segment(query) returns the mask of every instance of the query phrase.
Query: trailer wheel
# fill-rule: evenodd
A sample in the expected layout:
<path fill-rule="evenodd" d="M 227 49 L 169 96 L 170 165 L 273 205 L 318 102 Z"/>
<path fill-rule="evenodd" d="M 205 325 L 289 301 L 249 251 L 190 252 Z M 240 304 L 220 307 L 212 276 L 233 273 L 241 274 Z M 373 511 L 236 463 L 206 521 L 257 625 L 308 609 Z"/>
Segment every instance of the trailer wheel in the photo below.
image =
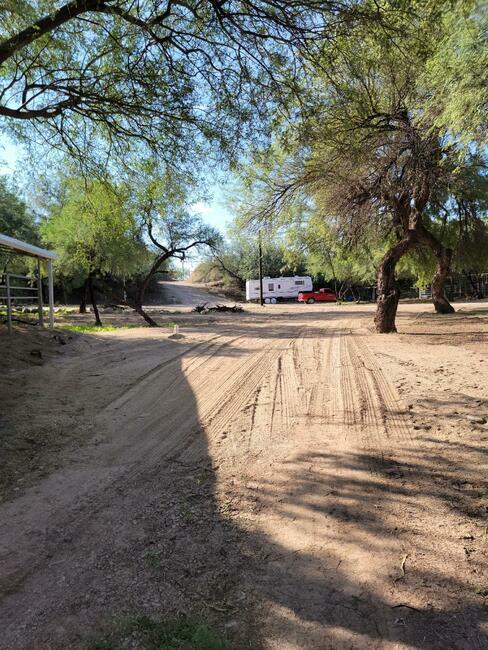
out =
<path fill-rule="evenodd" d="M 315 299 L 311 297 L 312 298 L 307 299 L 307 304 L 311 304 L 315 303 Z"/>
<path fill-rule="evenodd" d="M 271 298 L 271 304 L 276 304 L 277 302 L 276 298 L 272 297 L 274 298 Z"/>
<path fill-rule="evenodd" d="M 270 298 L 265 298 L 264 300 L 265 304 L 270 304 Z"/>

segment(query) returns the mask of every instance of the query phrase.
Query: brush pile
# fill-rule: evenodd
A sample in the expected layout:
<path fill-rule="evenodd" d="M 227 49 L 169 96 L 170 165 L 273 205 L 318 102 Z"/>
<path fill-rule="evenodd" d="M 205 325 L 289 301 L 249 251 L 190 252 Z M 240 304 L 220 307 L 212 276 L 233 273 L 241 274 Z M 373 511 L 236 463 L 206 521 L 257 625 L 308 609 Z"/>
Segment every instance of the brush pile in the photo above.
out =
<path fill-rule="evenodd" d="M 232 306 L 224 305 L 220 304 L 216 304 L 212 306 L 207 303 L 196 305 L 192 311 L 202 314 L 205 314 L 213 312 L 224 312 L 239 313 L 244 311 L 242 307 L 236 304 Z"/>

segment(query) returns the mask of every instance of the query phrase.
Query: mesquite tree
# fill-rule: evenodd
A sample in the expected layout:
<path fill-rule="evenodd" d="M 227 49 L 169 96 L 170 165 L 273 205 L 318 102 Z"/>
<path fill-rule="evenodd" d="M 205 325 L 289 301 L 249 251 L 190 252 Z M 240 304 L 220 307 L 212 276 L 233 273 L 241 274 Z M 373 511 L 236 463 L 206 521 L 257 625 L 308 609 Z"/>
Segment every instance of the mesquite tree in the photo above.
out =
<path fill-rule="evenodd" d="M 54 264 L 61 277 L 81 276 L 85 278 L 84 290 L 88 295 L 93 308 L 96 325 L 102 325 L 97 305 L 95 280 L 108 275 L 113 278 L 127 278 L 135 274 L 147 263 L 149 255 L 146 247 L 140 238 L 138 224 L 129 210 L 126 198 L 120 190 L 106 182 L 94 181 L 87 183 L 82 179 L 72 178 L 64 181 L 60 200 L 50 206 L 50 214 L 41 224 L 41 234 L 44 242 L 57 250 L 59 257 Z"/>
<path fill-rule="evenodd" d="M 84 161 L 88 152 L 102 160 L 126 155 L 134 138 L 166 160 L 187 160 L 208 142 L 217 143 L 227 155 L 232 156 L 241 137 L 254 134 L 260 118 L 275 110 L 276 105 L 294 86 L 293 78 L 306 56 L 311 56 L 325 40 L 348 28 L 355 21 L 377 16 L 379 9 L 358 9 L 359 2 L 344 3 L 336 0 L 295 0 L 289 3 L 270 0 L 68 0 L 16 0 L 4 3 L 0 15 L 0 118 L 14 132 L 41 143 L 48 149 L 59 147 Z"/>
<path fill-rule="evenodd" d="M 436 46 L 436 39 L 442 36 L 442 22 L 436 23 L 429 12 L 413 28 L 407 23 L 397 23 L 398 32 L 387 39 L 381 29 L 368 25 L 326 53 L 305 86 L 303 102 L 297 107 L 298 125 L 287 125 L 276 133 L 278 155 L 272 150 L 264 153 L 264 172 L 256 183 L 262 206 L 251 208 L 260 220 L 275 220 L 277 212 L 289 219 L 294 203 L 313 204 L 313 210 L 334 225 L 339 237 L 359 246 L 366 233 L 374 227 L 380 239 L 391 244 L 378 267 L 378 305 L 375 323 L 378 332 L 394 332 L 399 294 L 396 273 L 397 264 L 403 256 L 420 247 L 428 248 L 437 258 L 437 267 L 432 283 L 435 310 L 444 314 L 454 311 L 445 295 L 444 286 L 453 251 L 432 229 L 431 217 L 446 210 L 446 204 L 457 201 L 464 190 L 458 183 L 459 173 L 471 165 L 472 154 L 459 146 L 451 132 L 437 125 L 426 98 L 433 89 L 424 86 L 426 65 Z M 249 174 L 256 178 L 256 163 Z"/>
<path fill-rule="evenodd" d="M 153 258 L 149 267 L 142 275 L 136 285 L 134 295 L 129 302 L 151 327 L 158 325 L 144 309 L 144 297 L 150 283 L 168 260 L 175 259 L 184 260 L 193 253 L 217 247 L 220 242 L 220 235 L 214 228 L 204 223 L 199 215 L 192 210 L 191 205 L 194 199 L 194 180 L 169 169 L 159 174 L 154 163 L 145 166 L 138 177 L 133 179 L 131 186 L 137 188 L 133 193 L 131 199 L 133 213 L 140 224 L 141 232 L 153 254 Z"/>

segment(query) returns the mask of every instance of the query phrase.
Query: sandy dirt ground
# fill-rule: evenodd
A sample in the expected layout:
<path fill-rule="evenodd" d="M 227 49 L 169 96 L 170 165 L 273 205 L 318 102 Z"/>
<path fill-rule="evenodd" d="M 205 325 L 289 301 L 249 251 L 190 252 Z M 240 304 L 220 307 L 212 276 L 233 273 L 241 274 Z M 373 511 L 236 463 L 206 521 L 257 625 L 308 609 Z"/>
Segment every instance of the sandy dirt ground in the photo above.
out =
<path fill-rule="evenodd" d="M 371 332 L 372 305 L 248 307 L 246 313 L 205 317 L 194 314 L 171 316 L 180 326 L 182 338 L 172 338 L 170 329 L 137 328 L 84 335 L 17 333 L 12 339 L 0 334 L 4 370 L 0 378 L 3 493 L 0 509 L 0 648 L 8 649 L 144 648 L 144 637 L 126 622 L 144 615 L 158 621 L 179 617 L 206 622 L 238 649 L 488 649 L 487 572 L 488 304 L 458 304 L 456 315 L 437 317 L 428 305 L 400 305 L 397 335 L 378 335 Z"/>
<path fill-rule="evenodd" d="M 198 304 L 213 303 L 217 300 L 221 303 L 227 303 L 228 299 L 222 294 L 209 293 L 205 285 L 203 284 L 186 281 L 158 281 L 159 295 L 153 297 L 153 302 L 159 302 L 163 305 L 177 305 L 194 306 Z"/>

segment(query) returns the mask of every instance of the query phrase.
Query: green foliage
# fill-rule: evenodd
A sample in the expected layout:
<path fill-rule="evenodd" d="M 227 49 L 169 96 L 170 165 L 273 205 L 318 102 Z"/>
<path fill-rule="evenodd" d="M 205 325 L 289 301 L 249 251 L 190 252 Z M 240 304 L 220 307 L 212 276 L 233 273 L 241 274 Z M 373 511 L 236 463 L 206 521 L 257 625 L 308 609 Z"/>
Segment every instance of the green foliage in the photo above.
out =
<path fill-rule="evenodd" d="M 41 233 L 43 241 L 58 252 L 59 258 L 55 263 L 57 272 L 66 277 L 79 275 L 86 277 L 91 274 L 125 278 L 131 277 L 148 264 L 149 256 L 146 248 L 140 238 L 136 220 L 128 209 L 125 195 L 108 184 L 100 181 L 85 182 L 77 179 L 69 179 L 66 183 L 62 202 L 52 207 L 51 215 L 41 223 Z"/>
<path fill-rule="evenodd" d="M 56 326 L 58 329 L 62 329 L 78 333 L 108 332 L 123 329 L 129 329 L 143 327 L 146 325 L 136 324 L 114 325 L 103 325 L 101 326 L 89 323 L 78 324 L 72 323 L 57 323 Z M 165 322 L 162 326 L 167 327 L 172 327 L 174 324 Z"/>
<path fill-rule="evenodd" d="M 39 245 L 39 229 L 34 215 L 28 208 L 24 201 L 19 198 L 16 190 L 10 184 L 6 176 L 0 178 L 0 233 L 35 245 Z M 14 253 L 4 253 L 0 251 L 0 266 L 2 270 L 7 269 L 11 272 L 22 274 L 29 274 L 34 272 L 37 267 L 37 263 L 32 258 Z"/>
<path fill-rule="evenodd" d="M 89 152 L 101 160 L 125 159 L 134 143 L 181 165 L 192 164 L 195 156 L 208 152 L 207 144 L 212 143 L 229 159 L 236 155 L 236 144 L 243 136 L 256 137 L 264 117 L 272 113 L 278 97 L 288 95 L 294 72 L 302 62 L 299 52 L 318 31 L 337 19 L 337 5 L 306 0 L 280 4 L 279 8 L 266 0 L 217 2 L 169 2 L 165 6 L 160 2 L 81 2 L 61 3 L 56 0 L 9 0 L 3 3 L 0 18 L 0 74 L 8 91 L 0 103 L 0 113 L 14 132 L 32 142 L 50 142 L 50 153 L 59 148 L 72 154 L 86 165 Z M 56 16 L 57 27 L 53 32 L 51 18 Z M 347 2 L 340 13 L 350 12 Z"/>
<path fill-rule="evenodd" d="M 306 258 L 306 271 L 313 276 L 319 276 L 342 283 L 363 284 L 368 285 L 374 283 L 379 262 L 385 251 L 385 244 L 380 242 L 372 233 L 355 246 L 341 240 L 333 226 L 315 214 L 304 224 L 290 228 L 287 234 L 287 257 L 292 258 L 297 255 Z"/>
<path fill-rule="evenodd" d="M 16 192 L 9 188 L 7 177 L 0 177 L 0 233 L 6 235 L 25 241 L 31 244 L 37 244 L 39 237 L 37 225 L 33 214 L 27 208 L 26 204 L 18 197 Z"/>
<path fill-rule="evenodd" d="M 412 205 L 420 206 L 423 226 L 455 250 L 454 266 L 466 268 L 467 260 L 486 265 L 486 189 L 485 150 L 474 160 L 474 138 L 480 143 L 486 115 L 487 87 L 484 80 L 487 49 L 481 38 L 487 16 L 479 2 L 460 0 L 453 2 L 401 3 L 405 12 L 385 2 L 382 6 L 382 21 L 361 23 L 321 49 L 321 59 L 303 84 L 301 100 L 296 106 L 291 121 L 284 120 L 275 128 L 273 144 L 253 153 L 252 162 L 239 171 L 243 188 L 237 207 L 241 225 L 264 223 L 288 232 L 289 259 L 298 252 L 307 254 L 309 272 L 356 282 L 372 282 L 381 256 L 409 227 Z M 422 285 L 432 278 L 435 258 L 424 249 L 414 252 L 398 265 L 398 274 L 414 275 Z M 460 146 L 471 140 L 469 147 Z"/>
<path fill-rule="evenodd" d="M 168 256 L 183 259 L 190 255 L 209 246 L 214 247 L 220 243 L 220 235 L 214 228 L 205 223 L 190 206 L 202 198 L 198 179 L 187 173 L 182 173 L 150 160 L 142 165 L 138 171 L 132 175 L 127 184 L 130 208 L 152 251 L 157 255 L 167 252 L 172 253 Z"/>
<path fill-rule="evenodd" d="M 256 279 L 259 274 L 259 235 L 255 232 L 243 232 L 237 224 L 229 230 L 227 243 L 216 250 L 211 258 L 201 263 L 192 274 L 195 280 L 206 281 L 221 281 L 227 286 L 237 286 L 243 290 L 246 279 Z M 274 236 L 269 232 L 263 231 L 261 235 L 262 261 L 263 275 L 271 277 L 285 276 L 304 273 L 305 267 L 305 259 L 298 254 L 292 258 L 287 252 L 286 242 L 281 238 Z"/>
<path fill-rule="evenodd" d="M 211 283 L 234 284 L 234 279 L 229 274 L 225 272 L 216 260 L 212 259 L 206 259 L 197 264 L 197 266 L 192 270 L 191 277 L 192 282 Z"/>
<path fill-rule="evenodd" d="M 488 6 L 484 0 L 460 0 L 444 10 L 441 20 L 442 35 L 428 61 L 420 82 L 426 93 L 425 107 L 428 115 L 437 127 L 448 131 L 465 145 L 471 145 L 475 142 L 481 145 L 487 145 L 488 123 L 488 85 L 486 81 L 486 72 L 488 68 Z"/>
<path fill-rule="evenodd" d="M 142 617 L 136 621 L 136 629 L 144 635 L 147 648 L 157 650 L 176 650 L 180 648 L 186 648 L 193 650 L 228 650 L 229 644 L 219 635 L 214 632 L 205 625 L 191 622 L 185 620 L 173 622 L 163 622 L 155 621 L 147 617 Z"/>

